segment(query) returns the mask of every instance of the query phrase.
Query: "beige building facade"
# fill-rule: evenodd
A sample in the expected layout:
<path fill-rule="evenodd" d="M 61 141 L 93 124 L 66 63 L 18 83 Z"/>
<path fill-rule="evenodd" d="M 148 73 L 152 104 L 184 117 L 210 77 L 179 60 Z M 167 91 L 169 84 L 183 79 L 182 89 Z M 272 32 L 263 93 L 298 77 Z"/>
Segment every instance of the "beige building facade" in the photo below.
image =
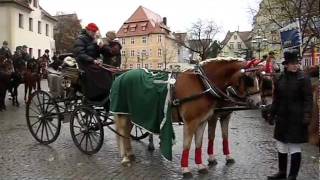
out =
<path fill-rule="evenodd" d="M 9 47 L 13 53 L 17 46 L 28 45 L 30 56 L 37 58 L 43 54 L 44 54 L 45 49 L 49 49 L 51 54 L 55 49 L 55 45 L 53 37 L 53 28 L 56 21 L 50 14 L 40 7 L 38 0 L 0 0 L 0 37 L 1 45 L 4 40 L 9 42 Z"/>
<path fill-rule="evenodd" d="M 222 49 L 220 54 L 219 55 L 219 56 L 224 57 L 234 57 L 245 58 L 247 54 L 247 52 L 250 48 L 251 35 L 251 31 L 237 31 L 231 32 L 229 30 L 225 38 L 221 43 L 222 45 Z"/>
<path fill-rule="evenodd" d="M 144 7 L 140 6 L 138 8 L 127 21 L 123 23 L 122 27 L 117 31 L 117 36 L 122 46 L 122 68 L 134 69 L 138 68 L 157 69 L 162 69 L 167 68 L 167 64 L 174 62 L 178 62 L 178 46 L 172 33 L 166 23 L 167 19 L 163 18 L 159 15 Z"/>

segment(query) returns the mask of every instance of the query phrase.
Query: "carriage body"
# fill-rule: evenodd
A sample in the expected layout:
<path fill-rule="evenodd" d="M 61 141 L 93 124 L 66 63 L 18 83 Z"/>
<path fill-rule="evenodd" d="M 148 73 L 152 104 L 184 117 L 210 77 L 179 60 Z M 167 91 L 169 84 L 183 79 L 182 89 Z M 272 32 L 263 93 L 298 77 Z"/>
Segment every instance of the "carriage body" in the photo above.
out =
<path fill-rule="evenodd" d="M 60 133 L 62 122 L 65 123 L 70 122 L 70 133 L 75 144 L 84 154 L 93 154 L 98 152 L 102 146 L 104 139 L 104 126 L 107 126 L 112 129 L 111 125 L 115 123 L 106 106 L 109 96 L 97 102 L 88 100 L 83 92 L 82 78 L 85 74 L 75 66 L 64 64 L 63 63 L 61 71 L 49 70 L 48 79 L 47 77 L 48 83 L 49 91 L 39 90 L 32 93 L 27 102 L 26 107 L 26 118 L 28 127 L 33 137 L 42 144 L 49 144 L 55 141 L 58 137 Z M 136 140 L 139 140 L 147 137 L 148 133 L 139 127 L 135 127 L 131 133 L 131 137 Z"/>

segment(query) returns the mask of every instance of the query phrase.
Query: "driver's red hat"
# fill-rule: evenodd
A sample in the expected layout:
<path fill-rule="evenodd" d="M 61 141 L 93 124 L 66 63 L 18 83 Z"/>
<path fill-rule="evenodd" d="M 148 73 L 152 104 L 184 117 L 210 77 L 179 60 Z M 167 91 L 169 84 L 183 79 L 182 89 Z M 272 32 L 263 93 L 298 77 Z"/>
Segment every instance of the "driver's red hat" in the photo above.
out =
<path fill-rule="evenodd" d="M 98 26 L 94 23 L 89 23 L 86 27 L 86 28 L 88 31 L 97 32 L 99 30 Z"/>

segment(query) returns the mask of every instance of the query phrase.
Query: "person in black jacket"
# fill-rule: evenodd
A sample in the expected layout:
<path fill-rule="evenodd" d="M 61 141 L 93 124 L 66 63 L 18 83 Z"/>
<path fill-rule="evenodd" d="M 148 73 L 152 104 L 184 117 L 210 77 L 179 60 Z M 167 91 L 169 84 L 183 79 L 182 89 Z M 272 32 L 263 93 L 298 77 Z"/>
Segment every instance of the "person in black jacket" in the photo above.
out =
<path fill-rule="evenodd" d="M 110 72 L 101 67 L 100 52 L 101 54 L 100 48 L 97 43 L 96 39 L 96 35 L 99 29 L 95 23 L 89 23 L 86 28 L 82 30 L 75 42 L 73 52 L 79 66 L 79 68 L 85 71 L 84 88 L 85 96 L 90 100 L 98 101 L 103 99 L 108 96 L 112 81 L 112 76 Z"/>
<path fill-rule="evenodd" d="M 101 51 L 101 52 L 103 56 L 103 63 L 109 65 L 120 68 L 121 62 L 121 51 L 122 47 L 120 43 L 116 40 L 116 35 L 114 31 L 110 31 L 106 33 L 106 43 L 102 46 Z"/>
<path fill-rule="evenodd" d="M 8 42 L 7 41 L 3 41 L 3 45 L 0 49 L 0 56 L 4 56 L 5 58 L 10 59 L 12 58 L 12 54 L 11 51 L 8 46 Z"/>
<path fill-rule="evenodd" d="M 312 95 L 311 80 L 301 71 L 297 52 L 285 52 L 284 57 L 285 61 L 282 63 L 286 68 L 275 83 L 275 87 L 273 97 L 273 101 L 271 109 L 271 118 L 275 120 L 274 138 L 276 139 L 278 154 L 279 172 L 271 176 L 268 176 L 268 179 L 287 179 L 287 162 L 288 152 L 291 156 L 291 165 L 288 178 L 290 180 L 295 180 L 299 172 L 301 160 L 301 144 L 307 142 L 308 138 L 308 125 L 311 119 L 312 108 L 313 100 Z"/>

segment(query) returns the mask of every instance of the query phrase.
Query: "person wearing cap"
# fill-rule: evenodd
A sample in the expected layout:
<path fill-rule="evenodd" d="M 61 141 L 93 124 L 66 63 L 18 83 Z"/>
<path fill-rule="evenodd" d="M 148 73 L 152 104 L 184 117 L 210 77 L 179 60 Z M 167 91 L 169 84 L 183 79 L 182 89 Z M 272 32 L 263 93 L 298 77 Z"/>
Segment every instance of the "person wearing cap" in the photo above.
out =
<path fill-rule="evenodd" d="M 106 33 L 106 42 L 101 48 L 101 52 L 103 56 L 103 63 L 106 64 L 119 68 L 121 64 L 121 51 L 122 47 L 120 43 L 116 40 L 116 34 L 114 31 L 110 31 Z"/>
<path fill-rule="evenodd" d="M 97 25 L 93 23 L 89 23 L 81 32 L 75 42 L 73 52 L 80 69 L 85 70 L 84 90 L 86 97 L 92 100 L 101 100 L 109 95 L 109 90 L 111 86 L 112 80 L 112 76 L 110 72 L 101 67 L 101 63 L 100 56 L 101 52 L 100 48 L 97 43 L 96 39 L 97 35 L 99 29 Z"/>
<path fill-rule="evenodd" d="M 4 56 L 5 58 L 10 59 L 12 58 L 12 54 L 11 51 L 8 46 L 8 42 L 7 41 L 3 41 L 3 44 L 0 50 L 0 56 Z"/>
<path fill-rule="evenodd" d="M 271 109 L 271 118 L 275 121 L 274 136 L 278 153 L 278 162 L 279 170 L 275 175 L 268 176 L 268 180 L 283 179 L 295 180 L 299 172 L 301 161 L 301 144 L 307 142 L 308 138 L 308 125 L 311 119 L 313 100 L 312 94 L 311 81 L 300 69 L 298 54 L 298 52 L 284 52 L 284 60 L 282 63 L 285 67 L 279 78 L 275 82 L 275 86 L 273 96 L 273 101 Z M 291 159 L 289 174 L 287 178 L 287 166 L 288 154 L 290 155 Z"/>

